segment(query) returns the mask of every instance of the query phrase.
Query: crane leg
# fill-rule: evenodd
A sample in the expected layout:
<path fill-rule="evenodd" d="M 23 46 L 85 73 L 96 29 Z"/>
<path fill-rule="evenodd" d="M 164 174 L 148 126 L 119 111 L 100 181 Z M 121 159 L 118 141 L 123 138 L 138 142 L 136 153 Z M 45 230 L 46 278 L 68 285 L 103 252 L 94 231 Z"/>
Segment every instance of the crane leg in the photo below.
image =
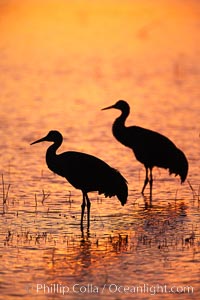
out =
<path fill-rule="evenodd" d="M 144 182 L 143 189 L 142 187 L 142 192 L 140 193 L 144 194 L 144 191 L 149 181 L 148 174 L 148 169 L 149 168 L 145 167 L 146 172 L 146 176 Z"/>
<path fill-rule="evenodd" d="M 90 224 L 90 210 L 91 204 L 88 196 L 86 192 L 87 207 L 87 226 L 89 230 Z"/>
<path fill-rule="evenodd" d="M 83 220 L 85 208 L 86 205 L 85 200 L 85 195 L 83 192 L 83 201 L 81 207 L 81 231 L 83 231 Z"/>
<path fill-rule="evenodd" d="M 149 182 L 150 184 L 150 205 L 152 201 L 152 195 L 153 181 L 152 168 L 150 168 L 150 178 Z"/>

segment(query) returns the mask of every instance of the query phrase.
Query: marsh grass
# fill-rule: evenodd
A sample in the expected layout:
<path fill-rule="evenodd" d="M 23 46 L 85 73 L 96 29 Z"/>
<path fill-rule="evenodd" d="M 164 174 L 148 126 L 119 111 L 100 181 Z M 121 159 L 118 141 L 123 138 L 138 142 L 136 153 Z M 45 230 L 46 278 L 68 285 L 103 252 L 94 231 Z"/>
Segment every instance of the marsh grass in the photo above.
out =
<path fill-rule="evenodd" d="M 42 189 L 42 193 L 41 196 L 42 194 L 41 201 L 41 202 L 43 206 L 45 201 L 50 195 L 49 191 L 47 194 L 44 189 Z M 35 194 L 35 198 L 34 196 L 35 204 L 35 212 L 37 212 L 38 202 L 38 197 L 36 193 Z"/>
<path fill-rule="evenodd" d="M 74 206 L 81 198 L 70 193 L 65 204 L 61 199 L 61 206 L 57 210 L 57 203 L 49 203 L 49 199 L 45 204 L 44 198 L 49 194 L 43 191 L 35 196 L 35 204 L 33 193 L 22 208 L 17 219 L 15 214 L 7 214 L 0 219 L 1 223 L 0 243 L 2 247 L 2 256 L 0 256 L 2 267 L 1 272 L 7 274 L 17 271 L 24 282 L 29 282 L 32 286 L 38 279 L 51 284 L 56 280 L 63 282 L 68 281 L 71 285 L 75 282 L 88 282 L 92 281 L 99 285 L 102 280 L 109 283 L 117 278 L 121 281 L 126 277 L 135 282 L 139 278 L 147 276 L 148 280 L 156 281 L 153 276 L 149 278 L 149 274 L 156 274 L 156 272 L 167 273 L 172 274 L 180 272 L 182 264 L 185 270 L 195 276 L 198 271 L 192 271 L 192 267 L 198 263 L 200 250 L 200 229 L 198 221 L 198 217 L 191 220 L 189 215 L 191 211 L 186 203 L 180 203 L 175 192 L 169 206 L 158 207 L 145 211 L 139 206 L 134 205 L 134 213 L 127 211 L 123 215 L 114 211 L 105 213 L 102 218 L 104 227 L 99 219 L 92 221 L 90 234 L 84 229 L 84 237 L 79 230 L 79 223 L 71 222 L 69 217 L 66 223 L 63 208 L 72 205 L 73 210 L 69 210 L 71 218 L 74 213 Z M 48 215 L 44 211 L 48 205 L 53 212 Z M 101 204 L 101 199 L 97 198 L 94 204 Z M 37 205 L 37 215 L 34 211 L 33 205 Z M 18 290 L 21 286 L 21 279 L 17 285 Z M 197 204 L 196 200 L 194 206 L 196 212 Z M 187 190 L 192 198 L 188 185 Z M 28 204 L 31 209 L 26 209 Z M 3 267 L 4 263 L 8 269 Z M 176 198 L 176 203 L 172 202 Z M 15 206 L 15 210 L 20 208 Z M 61 212 L 63 217 L 59 217 Z M 54 297 L 58 295 L 49 295 Z M 15 277 L 11 279 L 15 281 Z"/>
<path fill-rule="evenodd" d="M 41 203 L 44 204 L 44 202 L 50 195 L 50 193 L 45 193 L 44 188 L 42 191 L 42 198 Z"/>
<path fill-rule="evenodd" d="M 198 207 L 199 209 L 200 207 L 200 184 L 197 191 L 195 189 L 192 185 L 189 180 L 187 181 L 191 191 L 192 191 L 193 198 L 193 202 L 197 201 Z"/>
<path fill-rule="evenodd" d="M 159 207 L 155 208 L 144 214 L 144 218 L 140 219 L 137 219 L 137 214 L 133 215 L 128 213 L 124 215 L 123 221 L 127 223 L 132 218 L 134 218 L 129 225 L 129 231 L 135 232 L 134 244 L 150 246 L 155 245 L 159 248 L 174 246 L 179 244 L 186 245 L 196 245 L 200 246 L 200 236 L 199 225 L 187 223 L 187 210 L 188 206 L 182 202 L 177 201 L 177 189 L 174 196 L 175 203 L 169 205 L 169 207 L 165 209 Z M 31 233 L 32 229 L 18 232 L 16 226 L 16 231 L 8 227 L 5 240 L 6 244 L 12 241 L 14 236 L 19 240 L 30 243 L 34 240 L 35 245 L 45 241 L 45 244 L 52 240 L 52 234 L 51 229 L 44 234 L 42 228 L 36 234 L 35 232 Z M 121 248 L 133 247 L 132 243 L 133 239 L 129 235 L 128 231 L 124 232 L 119 228 L 118 233 L 110 235 L 108 240 L 119 252 Z M 43 190 L 41 194 L 35 194 L 35 212 L 31 212 L 31 216 L 35 221 L 34 213 L 36 213 L 40 202 L 43 206 L 45 200 L 51 195 Z M 8 200 L 10 185 L 6 185 L 2 175 L 2 188 L 3 190 L 2 197 L 4 205 L 8 204 Z M 197 209 L 199 202 L 199 188 L 196 192 L 194 188 L 188 181 L 189 188 L 192 192 L 193 199 L 195 200 L 195 206 Z M 103 221 L 100 215 L 94 227 L 98 226 L 99 219 L 102 228 L 106 227 L 107 219 L 110 223 L 110 215 L 103 217 Z M 98 246 L 101 239 L 105 239 L 105 234 L 103 232 L 100 234 L 98 232 L 94 243 Z M 119 217 L 119 223 L 121 217 L 117 214 L 112 214 L 113 219 L 112 224 L 117 223 Z M 73 204 L 72 194 L 70 190 L 69 192 L 66 203 Z M 60 231 L 61 237 L 57 236 L 55 240 L 60 240 L 65 229 L 61 227 L 63 229 Z M 97 196 L 97 204 L 101 203 L 102 201 Z M 136 223 L 142 221 L 142 223 L 139 223 L 137 230 L 135 230 Z M 62 215 L 60 210 L 57 212 L 60 217 Z M 49 207 L 46 214 L 49 215 Z M 45 214 L 39 214 L 39 218 Z M 142 212 L 140 207 L 138 213 Z M 52 216 L 55 219 L 58 215 Z M 14 215 L 18 217 L 18 212 Z M 68 224 L 66 224 L 67 229 Z"/>
<path fill-rule="evenodd" d="M 17 247 L 25 246 L 29 246 L 34 247 L 32 246 L 38 245 L 42 243 L 45 244 L 51 241 L 52 240 L 51 233 L 43 232 L 32 232 L 28 230 L 27 229 L 18 231 L 19 230 L 11 230 L 9 228 L 5 236 L 4 242 L 4 246 L 12 246 L 10 245 Z"/>
<path fill-rule="evenodd" d="M 168 249 L 182 246 L 182 248 L 196 245 L 197 249 L 200 245 L 200 235 L 199 226 L 195 223 L 191 225 L 187 221 L 187 206 L 183 203 L 178 203 L 177 198 L 177 191 L 175 191 L 174 200 L 175 198 L 175 203 L 170 205 L 169 208 L 164 209 L 159 207 L 151 210 L 147 213 L 144 213 L 144 218 L 140 219 L 137 218 L 137 214 L 133 215 L 130 214 L 124 215 L 124 222 L 128 223 L 131 220 L 128 231 L 124 231 L 119 225 L 117 232 L 110 233 L 107 240 L 108 235 L 104 232 L 94 234 L 94 229 L 93 230 L 90 240 L 98 247 L 99 245 L 106 244 L 109 249 L 111 245 L 114 251 L 118 252 L 130 250 L 131 251 L 147 247 L 155 247 L 158 249 Z M 3 233 L 4 237 L 4 245 L 8 246 L 11 244 L 18 246 L 22 245 L 33 246 L 51 246 L 68 243 L 66 244 L 69 245 L 71 240 L 66 235 L 65 230 L 69 224 L 66 224 L 66 228 L 61 226 L 61 230 L 58 235 L 53 233 L 52 232 L 52 227 L 43 232 L 42 228 L 38 230 L 36 225 L 37 231 L 35 231 L 32 227 L 22 230 L 18 230 L 17 226 L 13 227 L 8 224 L 7 231 Z M 35 213 L 37 211 L 39 203 L 43 205 L 45 201 L 50 195 L 50 193 L 44 190 L 38 195 L 35 194 L 35 211 L 31 213 L 31 218 L 33 218 L 33 225 L 36 218 Z M 3 206 L 8 205 L 10 185 L 5 184 L 4 178 L 2 174 L 2 194 Z M 189 187 L 192 192 L 193 199 L 195 200 L 195 206 L 197 207 L 196 199 L 199 205 L 199 188 L 197 192 L 194 187 L 188 182 Z M 102 220 L 100 215 L 101 228 L 106 227 L 107 221 L 110 222 L 110 215 L 106 216 Z M 72 193 L 69 191 L 66 202 L 72 205 L 73 201 Z M 121 221 L 119 216 L 116 214 L 112 215 L 113 220 L 113 224 Z M 80 236 L 74 236 L 74 242 L 76 243 L 80 240 Z M 97 204 L 103 202 L 97 196 Z M 37 219 L 44 216 L 44 214 L 38 214 Z M 138 213 L 143 215 L 140 208 L 139 209 Z M 98 228 L 98 223 L 93 227 Z M 18 212 L 14 215 L 18 217 Z M 15 223 L 20 224 L 20 220 Z M 52 216 L 55 220 L 56 215 Z M 49 213 L 49 207 L 47 213 Z"/>
<path fill-rule="evenodd" d="M 5 209 L 7 204 L 8 204 L 9 195 L 9 191 L 11 186 L 11 184 L 6 185 L 4 180 L 4 176 L 2 173 L 2 194 L 3 214 L 5 213 Z"/>

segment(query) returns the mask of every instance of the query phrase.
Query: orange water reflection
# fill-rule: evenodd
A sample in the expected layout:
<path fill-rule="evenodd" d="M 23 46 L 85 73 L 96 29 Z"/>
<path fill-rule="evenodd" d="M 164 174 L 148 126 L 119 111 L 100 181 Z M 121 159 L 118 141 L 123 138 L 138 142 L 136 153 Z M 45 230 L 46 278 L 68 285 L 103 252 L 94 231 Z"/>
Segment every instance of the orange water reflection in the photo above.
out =
<path fill-rule="evenodd" d="M 124 215 L 126 221 L 119 231 L 117 224 L 112 226 L 112 231 L 107 234 L 98 232 L 94 235 L 82 237 L 73 233 L 69 233 L 66 229 L 57 230 L 55 226 L 53 231 L 43 232 L 39 228 L 37 232 L 29 232 L 22 228 L 18 232 L 14 231 L 4 237 L 4 249 L 12 249 L 12 257 L 8 251 L 3 252 L 1 259 L 6 268 L 3 272 L 4 277 L 3 290 L 9 294 L 13 294 L 6 285 L 6 279 L 15 281 L 16 291 L 21 296 L 45 298 L 45 293 L 52 297 L 56 295 L 59 299 L 63 297 L 61 292 L 50 293 L 46 291 L 52 286 L 56 284 L 69 287 L 71 292 L 66 295 L 71 299 L 76 299 L 76 292 L 80 286 L 94 285 L 100 289 L 106 284 L 105 294 L 101 297 L 112 296 L 108 286 L 114 284 L 121 286 L 153 286 L 167 284 L 168 288 L 171 286 L 192 285 L 196 293 L 190 295 L 193 300 L 198 294 L 198 271 L 199 253 L 198 249 L 199 237 L 199 226 L 187 223 L 188 208 L 183 203 L 175 207 L 170 206 L 165 209 L 146 212 L 139 211 L 139 215 Z M 27 276 L 13 277 L 22 267 Z M 150 292 L 138 294 L 138 298 L 150 297 Z M 161 295 L 167 299 L 173 299 L 174 295 L 165 294 Z M 33 216 L 39 219 L 43 224 L 42 215 Z M 92 299 L 97 299 L 100 295 L 91 294 Z M 186 272 L 182 273 L 183 266 L 185 270 L 190 270 L 190 275 Z M 188 295 L 182 294 L 183 299 L 187 299 Z M 125 229 L 125 224 L 129 224 L 129 230 Z M 174 269 L 179 273 L 178 277 L 174 273 Z M 72 289 L 77 284 L 75 293 Z M 83 296 L 88 298 L 88 293 Z M 38 285 L 42 286 L 38 291 Z M 52 219 L 56 216 L 52 214 Z M 44 293 L 44 284 L 46 288 Z"/>
<path fill-rule="evenodd" d="M 0 246 L 2 294 L 5 299 L 11 299 L 15 296 L 26 299 L 46 299 L 46 295 L 36 293 L 36 283 L 52 284 L 57 282 L 71 286 L 77 282 L 86 285 L 90 283 L 101 287 L 104 283 L 131 284 L 161 284 L 194 285 L 195 291 L 190 299 L 199 299 L 199 245 L 200 241 L 199 216 L 199 73 L 199 1 L 166 0 L 102 1 L 54 1 L 12 0 L 0 2 L 0 28 L 1 32 L 0 47 L 0 130 L 1 136 L 0 159 L 0 174 L 4 174 L 5 188 L 11 183 L 4 213 L 0 200 Z M 75 190 L 63 179 L 49 172 L 45 163 L 46 144 L 30 149 L 30 142 L 46 134 L 52 128 L 62 132 L 65 141 L 59 151 L 76 150 L 94 154 L 120 170 L 129 182 L 129 197 L 127 205 L 122 207 L 117 199 L 104 199 L 93 192 L 91 211 L 91 233 L 82 237 L 79 230 L 81 197 L 79 191 Z M 191 188 L 187 182 L 181 186 L 177 178 L 169 177 L 167 171 L 158 169 L 154 170 L 155 180 L 155 209 L 144 211 L 144 199 L 139 195 L 144 176 L 143 167 L 135 159 L 130 151 L 115 141 L 111 132 L 111 125 L 118 112 L 103 113 L 100 109 L 115 102 L 121 98 L 127 100 L 131 107 L 131 113 L 126 125 L 136 124 L 156 130 L 170 137 L 187 155 L 190 165 L 188 178 Z M 116 299 L 120 295 L 124 299 L 132 299 L 132 295 L 106 293 L 104 298 Z M 161 295 L 167 299 L 174 299 L 175 295 Z M 67 299 L 76 299 L 76 295 L 71 292 Z M 148 299 L 152 297 L 144 294 L 137 297 Z M 92 294 L 91 299 L 99 299 L 99 295 Z M 43 193 L 50 195 L 43 202 Z M 187 299 L 188 295 L 181 294 L 182 299 Z"/>

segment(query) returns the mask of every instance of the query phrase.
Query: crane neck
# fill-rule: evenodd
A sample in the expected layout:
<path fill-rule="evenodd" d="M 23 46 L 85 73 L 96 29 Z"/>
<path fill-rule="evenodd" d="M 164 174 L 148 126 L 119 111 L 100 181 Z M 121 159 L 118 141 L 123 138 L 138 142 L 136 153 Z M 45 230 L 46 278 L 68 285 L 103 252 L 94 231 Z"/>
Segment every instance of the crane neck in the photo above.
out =
<path fill-rule="evenodd" d="M 124 108 L 121 112 L 121 115 L 117 118 L 116 119 L 114 123 L 113 124 L 113 132 L 115 129 L 119 130 L 119 128 L 124 128 L 125 126 L 125 122 L 130 112 L 130 108 L 128 107 Z"/>
<path fill-rule="evenodd" d="M 49 168 L 52 170 L 57 156 L 56 152 L 59 147 L 60 147 L 62 143 L 62 139 L 61 138 L 57 139 L 52 145 L 51 144 L 47 150 L 46 155 L 46 162 Z"/>

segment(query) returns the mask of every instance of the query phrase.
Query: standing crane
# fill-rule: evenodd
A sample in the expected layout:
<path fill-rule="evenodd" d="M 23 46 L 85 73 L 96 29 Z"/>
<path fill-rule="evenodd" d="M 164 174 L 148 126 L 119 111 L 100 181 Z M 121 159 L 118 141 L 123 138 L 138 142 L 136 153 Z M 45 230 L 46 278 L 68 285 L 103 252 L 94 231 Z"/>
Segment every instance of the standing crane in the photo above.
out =
<path fill-rule="evenodd" d="M 90 208 L 91 204 L 88 196 L 88 192 L 97 191 L 101 194 L 103 194 L 107 197 L 111 197 L 116 195 L 120 201 L 122 206 L 127 203 L 128 190 L 127 183 L 124 177 L 115 169 L 111 167 L 106 163 L 100 159 L 94 156 L 85 153 L 72 151 L 65 152 L 60 154 L 56 154 L 57 149 L 62 145 L 63 138 L 60 132 L 56 131 L 50 131 L 46 136 L 30 144 L 32 145 L 41 142 L 47 141 L 54 143 L 46 150 L 46 162 L 49 169 L 60 176 L 65 177 L 70 184 L 77 189 L 81 189 L 83 197 L 81 208 L 81 231 L 83 231 L 83 218 L 86 205 L 87 207 L 87 226 L 89 230 L 90 224 Z"/>
<path fill-rule="evenodd" d="M 125 126 L 125 122 L 130 112 L 130 108 L 128 103 L 123 100 L 119 100 L 113 105 L 102 109 L 102 110 L 113 109 L 111 108 L 117 109 L 121 111 L 121 115 L 115 120 L 112 127 L 112 131 L 115 138 L 124 145 L 132 149 L 135 155 L 136 159 L 144 165 L 146 172 L 144 183 L 142 190 L 142 194 L 144 194 L 144 190 L 149 182 L 150 188 L 150 200 L 152 200 L 152 194 L 153 180 L 152 171 L 155 166 L 160 168 L 169 169 L 169 174 L 175 173 L 175 176 L 179 175 L 182 183 L 184 182 L 187 176 L 188 170 L 188 162 L 184 153 L 179 149 L 176 146 L 172 141 L 163 135 L 157 132 L 137 126 L 131 126 L 129 127 Z"/>

